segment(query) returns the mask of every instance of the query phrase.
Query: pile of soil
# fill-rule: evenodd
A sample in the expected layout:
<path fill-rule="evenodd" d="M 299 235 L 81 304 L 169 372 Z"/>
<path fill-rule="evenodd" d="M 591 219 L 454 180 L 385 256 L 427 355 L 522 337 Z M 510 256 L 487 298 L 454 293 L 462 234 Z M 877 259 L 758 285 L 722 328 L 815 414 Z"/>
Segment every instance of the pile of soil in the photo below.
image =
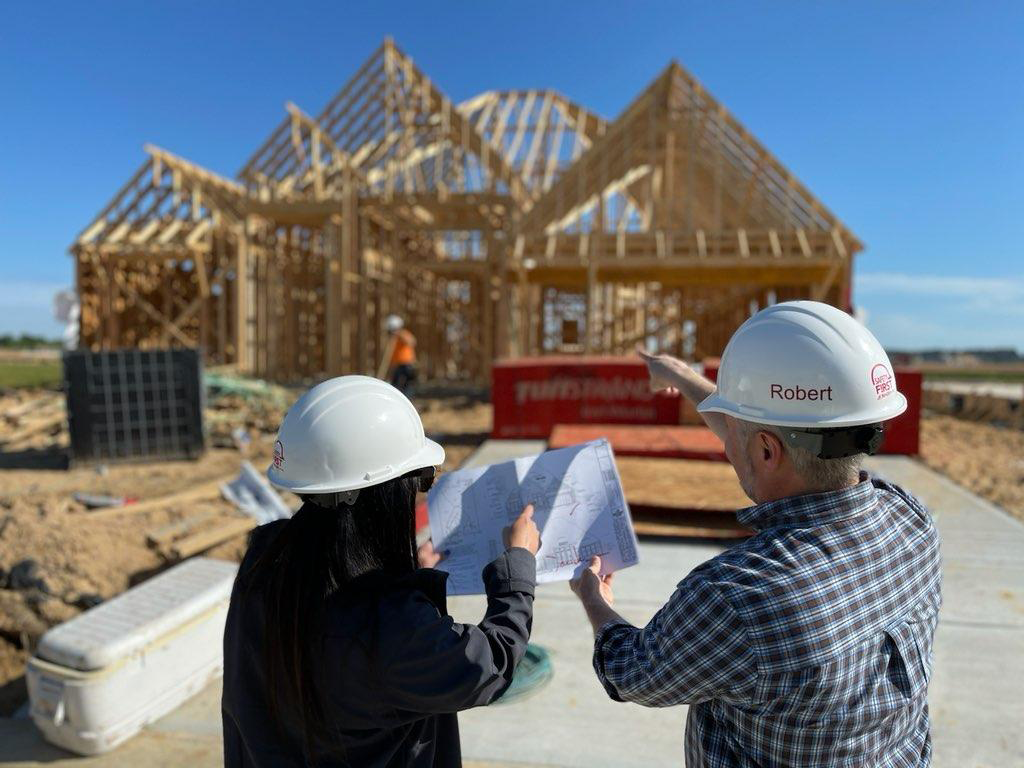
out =
<path fill-rule="evenodd" d="M 117 516 L 90 520 L 94 513 L 72 499 L 72 493 L 81 492 L 144 500 L 171 494 L 183 488 L 237 473 L 241 459 L 237 451 L 214 449 L 198 461 L 114 466 L 100 473 L 91 468 L 68 470 L 15 470 L 0 472 L 0 567 L 8 576 L 0 584 L 0 659 L 0 714 L 10 713 L 25 697 L 22 675 L 26 657 L 45 630 L 78 614 L 82 610 L 116 595 L 173 563 L 146 543 L 146 532 L 209 508 L 213 513 L 208 524 L 240 515 L 223 499 L 183 504 L 137 514 L 128 506 Z M 211 549 L 208 555 L 237 560 L 244 550 L 244 536 Z M 12 583 L 9 575 L 17 571 L 31 570 L 31 585 Z"/>
<path fill-rule="evenodd" d="M 46 430 L 32 435 L 12 450 L 0 445 L 0 716 L 12 713 L 26 698 L 23 675 L 28 654 L 49 627 L 54 626 L 174 564 L 163 551 L 147 544 L 147 533 L 206 511 L 211 516 L 195 530 L 201 531 L 242 515 L 222 498 L 184 502 L 153 511 L 134 513 L 130 504 L 115 516 L 99 517 L 72 497 L 76 492 L 146 501 L 237 474 L 244 459 L 261 469 L 270 463 L 274 436 L 285 409 L 278 398 L 268 399 L 230 394 L 210 400 L 205 416 L 212 448 L 198 461 L 174 461 L 61 469 L 67 438 L 66 429 Z M 428 433 L 446 446 L 445 470 L 456 467 L 485 438 L 490 430 L 490 406 L 468 398 L 418 401 Z M 24 429 L 23 416 L 7 419 L 4 414 L 25 412 L 28 405 L 60 399 L 60 393 L 21 391 L 0 395 L 0 442 L 15 429 Z M 237 561 L 244 555 L 246 536 L 242 533 L 202 554 Z M 285 502 L 294 507 L 299 501 L 285 493 Z M 238 441 L 237 428 L 245 429 L 244 441 Z M 7 576 L 12 572 L 21 575 L 12 582 Z"/>
<path fill-rule="evenodd" d="M 1019 519 L 1024 520 L 1024 431 L 958 419 L 950 416 L 926 413 L 921 423 L 921 458 L 926 465 L 944 474 L 957 483 L 1002 508 Z"/>

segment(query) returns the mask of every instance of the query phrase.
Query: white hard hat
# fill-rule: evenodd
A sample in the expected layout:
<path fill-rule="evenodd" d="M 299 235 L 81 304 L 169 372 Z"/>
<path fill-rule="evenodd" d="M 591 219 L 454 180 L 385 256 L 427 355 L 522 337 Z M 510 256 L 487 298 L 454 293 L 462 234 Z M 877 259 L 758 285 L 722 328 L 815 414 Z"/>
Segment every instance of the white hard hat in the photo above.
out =
<path fill-rule="evenodd" d="M 698 411 L 723 413 L 742 420 L 780 426 L 826 429 L 872 424 L 892 419 L 907 408 L 906 398 L 897 389 L 890 361 L 874 335 L 847 313 L 829 305 L 813 301 L 792 301 L 771 306 L 750 317 L 733 335 L 723 353 L 717 379 L 717 391 L 699 404 Z"/>
<path fill-rule="evenodd" d="M 382 483 L 412 471 L 442 464 L 446 456 L 443 447 L 425 436 L 421 419 L 413 404 L 396 388 L 378 379 L 359 375 L 349 375 L 328 380 L 307 391 L 287 412 L 275 442 L 273 463 L 268 467 L 267 476 L 274 485 L 301 494 L 320 494 L 357 490 Z"/>
<path fill-rule="evenodd" d="M 404 321 L 400 316 L 393 314 L 387 317 L 385 321 L 386 330 L 393 332 L 400 330 L 404 327 Z"/>

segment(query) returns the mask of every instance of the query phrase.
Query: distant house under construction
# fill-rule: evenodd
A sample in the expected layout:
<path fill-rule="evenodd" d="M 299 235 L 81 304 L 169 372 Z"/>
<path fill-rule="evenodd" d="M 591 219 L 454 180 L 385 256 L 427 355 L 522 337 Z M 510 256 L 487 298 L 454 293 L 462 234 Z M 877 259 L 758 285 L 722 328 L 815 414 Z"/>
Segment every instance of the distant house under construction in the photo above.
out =
<path fill-rule="evenodd" d="M 456 105 L 388 39 L 315 118 L 288 103 L 286 117 L 232 180 L 149 145 L 145 162 L 71 247 L 82 306 L 81 343 L 92 348 L 201 346 L 207 360 L 280 381 L 376 370 L 386 342 L 382 318 L 391 313 L 402 315 L 418 339 L 421 371 L 426 378 L 486 383 L 495 357 L 550 354 L 627 352 L 639 344 L 692 357 L 720 354 L 732 331 L 757 307 L 792 298 L 816 298 L 849 309 L 852 258 L 863 245 L 693 77 L 674 61 L 611 123 L 552 90 L 489 91 Z"/>

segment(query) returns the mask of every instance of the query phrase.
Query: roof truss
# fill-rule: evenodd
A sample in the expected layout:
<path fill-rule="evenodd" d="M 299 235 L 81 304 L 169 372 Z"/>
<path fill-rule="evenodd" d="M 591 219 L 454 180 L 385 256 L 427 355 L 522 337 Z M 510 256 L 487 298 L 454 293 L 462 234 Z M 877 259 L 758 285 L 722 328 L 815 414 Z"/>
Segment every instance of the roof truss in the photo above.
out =
<path fill-rule="evenodd" d="M 128 252 L 146 249 L 200 248 L 207 242 L 213 229 L 221 224 L 236 224 L 244 219 L 246 204 L 246 191 L 242 186 L 151 144 L 144 148 L 149 157 L 90 225 L 76 239 L 75 247 L 95 247 L 107 252 L 117 251 Z"/>
<path fill-rule="evenodd" d="M 637 229 L 721 230 L 754 229 L 838 231 L 857 249 L 861 246 L 854 236 L 690 74 L 674 61 L 623 112 L 538 200 L 523 222 L 526 231 L 619 231 Z"/>
<path fill-rule="evenodd" d="M 441 91 L 416 66 L 412 60 L 387 39 L 310 124 L 317 126 L 321 140 L 329 139 L 334 150 L 346 156 L 351 166 L 361 172 L 367 193 L 386 196 L 479 191 L 507 194 L 518 201 L 526 198 L 524 182 Z M 313 150 L 305 151 L 306 141 L 296 137 L 293 118 L 286 118 L 238 174 L 242 181 L 273 193 L 275 185 L 286 192 L 302 185 L 289 179 L 302 175 Z"/>
<path fill-rule="evenodd" d="M 455 106 L 391 40 L 386 40 L 314 119 L 290 102 L 284 119 L 232 181 L 159 148 L 147 146 L 148 159 L 79 238 L 76 245 L 128 252 L 147 248 L 202 247 L 212 229 L 256 215 L 269 220 L 316 225 L 336 213 L 349 192 L 359 197 L 359 209 L 401 230 L 502 229 L 519 213 L 514 229 L 532 240 L 560 235 L 656 233 L 698 243 L 719 238 L 742 245 L 764 235 L 770 244 L 793 235 L 802 244 L 810 233 L 825 233 L 842 241 L 845 253 L 861 248 L 855 237 L 691 75 L 674 61 L 611 123 L 552 90 L 488 91 Z"/>

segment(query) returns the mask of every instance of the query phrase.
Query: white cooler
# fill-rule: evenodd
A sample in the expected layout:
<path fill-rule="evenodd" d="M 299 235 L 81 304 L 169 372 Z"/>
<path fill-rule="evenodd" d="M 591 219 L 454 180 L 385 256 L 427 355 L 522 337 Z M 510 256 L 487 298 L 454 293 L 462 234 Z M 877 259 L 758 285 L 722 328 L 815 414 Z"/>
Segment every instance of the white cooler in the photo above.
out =
<path fill-rule="evenodd" d="M 48 741 L 79 754 L 98 754 L 112 749 L 201 690 L 211 680 L 221 674 L 223 667 L 222 639 L 229 600 L 237 564 L 208 558 L 195 558 L 186 561 L 67 622 L 46 632 L 28 663 L 27 676 L 31 716 Z"/>

